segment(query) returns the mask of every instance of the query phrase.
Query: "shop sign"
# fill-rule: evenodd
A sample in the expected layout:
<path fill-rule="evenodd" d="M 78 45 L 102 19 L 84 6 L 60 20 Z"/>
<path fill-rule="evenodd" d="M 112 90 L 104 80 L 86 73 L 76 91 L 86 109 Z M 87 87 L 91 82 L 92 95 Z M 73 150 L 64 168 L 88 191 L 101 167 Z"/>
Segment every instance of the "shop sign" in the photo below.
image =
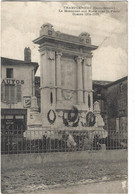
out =
<path fill-rule="evenodd" d="M 12 84 L 12 85 L 16 84 L 17 85 L 24 84 L 24 80 L 20 80 L 10 79 L 3 79 L 2 82 L 2 84 L 10 84 L 8 85 Z"/>

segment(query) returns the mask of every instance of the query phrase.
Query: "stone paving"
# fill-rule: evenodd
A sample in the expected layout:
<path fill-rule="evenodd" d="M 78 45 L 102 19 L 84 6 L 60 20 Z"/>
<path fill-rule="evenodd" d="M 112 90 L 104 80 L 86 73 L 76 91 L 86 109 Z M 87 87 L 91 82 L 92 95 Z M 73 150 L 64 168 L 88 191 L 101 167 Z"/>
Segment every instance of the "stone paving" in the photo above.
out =
<path fill-rule="evenodd" d="M 98 162 L 85 160 L 85 161 L 68 162 L 62 163 L 52 164 L 45 166 L 39 166 L 35 168 L 16 169 L 5 171 L 2 170 L 1 181 L 2 194 L 11 193 L 17 194 L 22 193 L 30 193 L 33 191 L 37 190 L 37 193 L 44 190 L 49 188 L 60 187 L 66 185 L 71 185 L 92 182 L 115 180 L 122 180 L 127 178 L 127 162 L 125 161 L 113 162 L 107 161 L 109 162 L 97 161 Z"/>

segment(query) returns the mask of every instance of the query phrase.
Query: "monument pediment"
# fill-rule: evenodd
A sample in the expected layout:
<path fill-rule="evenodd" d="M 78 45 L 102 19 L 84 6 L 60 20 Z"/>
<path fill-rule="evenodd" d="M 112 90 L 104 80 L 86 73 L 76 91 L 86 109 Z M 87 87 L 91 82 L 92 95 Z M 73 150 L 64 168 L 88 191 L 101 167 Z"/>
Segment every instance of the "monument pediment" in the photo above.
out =
<path fill-rule="evenodd" d="M 77 36 L 72 35 L 59 32 L 60 31 L 55 31 L 52 24 L 48 23 L 41 25 L 40 35 L 41 36 L 33 41 L 35 44 L 39 44 L 41 48 L 41 45 L 46 42 L 47 43 L 53 43 L 59 45 L 57 44 L 65 45 L 63 44 L 71 45 L 72 49 L 74 46 L 75 50 L 77 47 L 82 48 L 84 48 L 91 51 L 97 49 L 98 47 L 94 45 L 91 45 L 91 41 L 90 34 L 86 32 L 84 32 Z"/>

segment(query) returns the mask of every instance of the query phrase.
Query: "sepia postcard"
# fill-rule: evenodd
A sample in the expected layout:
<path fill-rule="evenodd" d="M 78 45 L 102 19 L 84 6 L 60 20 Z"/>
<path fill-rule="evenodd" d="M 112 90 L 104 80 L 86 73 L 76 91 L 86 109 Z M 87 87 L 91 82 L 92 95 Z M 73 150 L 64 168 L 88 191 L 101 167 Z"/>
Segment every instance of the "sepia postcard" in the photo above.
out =
<path fill-rule="evenodd" d="M 3 1 L 1 4 L 1 58 L 1 193 L 19 194 L 23 193 L 32 194 L 60 194 L 121 193 L 128 193 L 128 45 L 128 5 L 127 1 L 15 1 Z"/>

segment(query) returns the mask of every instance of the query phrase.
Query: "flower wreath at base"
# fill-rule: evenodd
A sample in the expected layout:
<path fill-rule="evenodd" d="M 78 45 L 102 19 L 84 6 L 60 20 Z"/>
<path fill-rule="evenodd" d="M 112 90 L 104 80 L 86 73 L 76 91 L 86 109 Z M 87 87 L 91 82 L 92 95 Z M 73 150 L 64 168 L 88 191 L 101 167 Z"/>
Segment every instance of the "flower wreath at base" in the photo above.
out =
<path fill-rule="evenodd" d="M 55 114 L 54 109 L 53 111 L 52 109 L 48 111 L 47 118 L 50 124 L 54 124 L 54 123 L 56 119 L 56 112 Z M 53 112 L 54 118 L 52 120 L 50 117 L 51 112 Z"/>
<path fill-rule="evenodd" d="M 68 113 L 68 120 L 71 122 L 75 122 L 78 116 L 78 109 L 77 108 L 73 106 L 73 110 L 70 110 Z M 76 115 L 72 116 L 72 114 L 73 113 Z"/>
<path fill-rule="evenodd" d="M 78 111 L 78 109 L 77 108 L 73 106 L 73 110 L 70 110 L 68 113 L 68 118 L 67 120 L 64 116 L 65 113 L 63 111 L 63 122 L 65 125 L 65 126 L 69 127 L 69 125 L 70 127 L 69 122 L 72 122 L 72 127 L 77 127 L 79 122 Z M 72 116 L 72 114 L 73 113 L 76 115 Z M 78 119 L 76 118 L 78 117 Z M 77 119 L 77 122 L 76 120 Z"/>
<path fill-rule="evenodd" d="M 86 126 L 90 127 L 95 125 L 96 121 L 96 117 L 92 112 L 88 112 L 86 115 Z"/>

